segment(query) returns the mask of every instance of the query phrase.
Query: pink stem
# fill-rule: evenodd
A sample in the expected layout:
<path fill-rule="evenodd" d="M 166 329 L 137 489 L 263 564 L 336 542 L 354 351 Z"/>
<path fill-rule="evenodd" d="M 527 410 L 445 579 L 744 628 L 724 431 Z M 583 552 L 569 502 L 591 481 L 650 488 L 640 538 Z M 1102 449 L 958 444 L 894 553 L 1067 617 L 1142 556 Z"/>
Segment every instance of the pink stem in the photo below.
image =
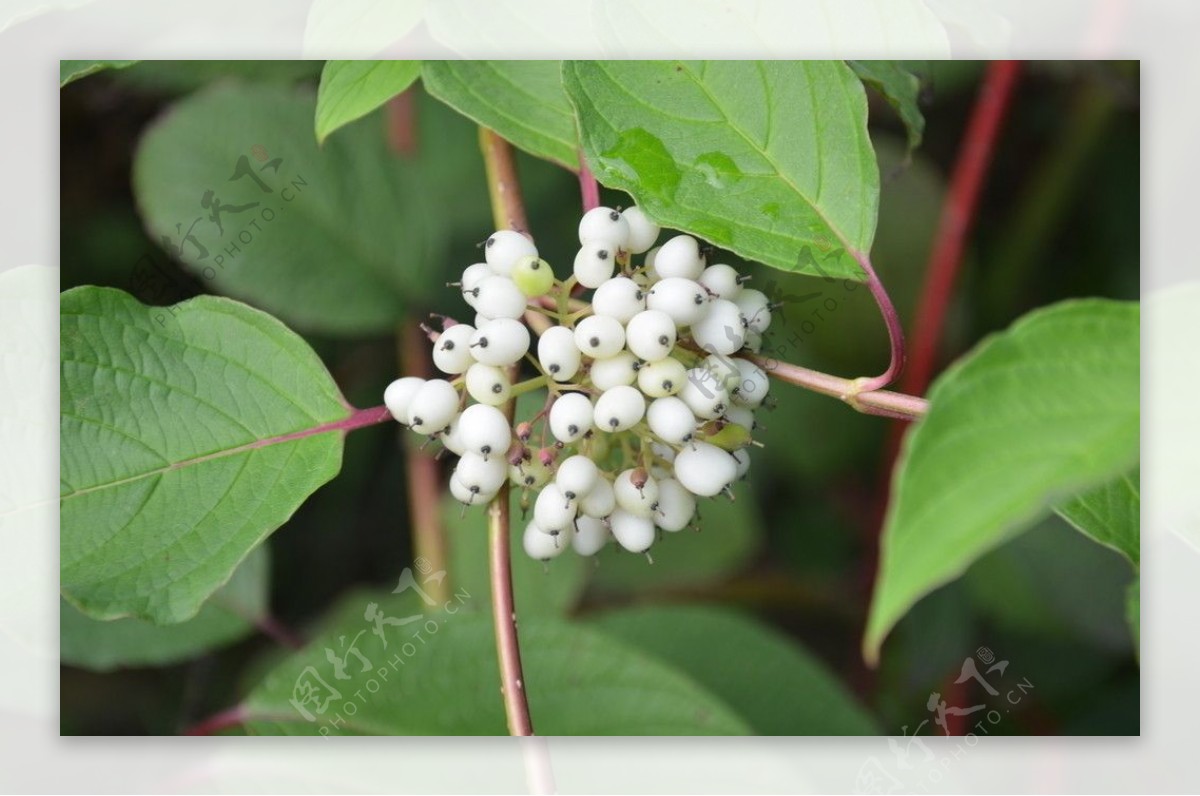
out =
<path fill-rule="evenodd" d="M 866 254 L 858 252 L 852 252 L 867 275 L 867 285 L 879 308 L 887 327 L 890 344 L 890 359 L 888 369 L 879 376 L 859 380 L 859 389 L 867 392 L 881 389 L 894 382 L 903 369 L 905 362 L 905 348 L 903 326 L 893 303 Z"/>
<path fill-rule="evenodd" d="M 588 166 L 581 150 L 579 154 L 579 161 L 580 165 L 578 175 L 580 185 L 583 211 L 586 212 L 599 206 L 600 202 L 598 182 Z"/>

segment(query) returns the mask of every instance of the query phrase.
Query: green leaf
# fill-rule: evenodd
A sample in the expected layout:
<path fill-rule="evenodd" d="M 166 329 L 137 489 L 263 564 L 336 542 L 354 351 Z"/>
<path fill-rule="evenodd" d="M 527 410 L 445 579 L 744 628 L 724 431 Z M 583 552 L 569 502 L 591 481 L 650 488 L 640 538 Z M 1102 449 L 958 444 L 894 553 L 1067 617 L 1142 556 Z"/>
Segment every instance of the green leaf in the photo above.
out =
<path fill-rule="evenodd" d="M 1128 587 L 1126 599 L 1126 617 L 1132 634 L 1135 651 L 1140 650 L 1140 580 L 1136 579 Z"/>
<path fill-rule="evenodd" d="M 976 559 L 1047 514 L 1054 502 L 1112 478 L 1137 462 L 1139 438 L 1139 310 L 1136 304 L 1099 300 L 1069 301 L 1030 313 L 1007 330 L 988 339 L 937 379 L 930 393 L 930 413 L 908 432 L 893 478 L 892 497 L 881 543 L 881 562 L 864 641 L 864 655 L 875 661 L 884 636 L 913 603 L 929 591 L 961 574 Z"/>
<path fill-rule="evenodd" d="M 236 570 L 230 580 L 207 600 L 194 618 L 178 624 L 158 625 L 140 619 L 126 618 L 104 621 L 88 618 L 65 600 L 60 601 L 60 658 L 64 663 L 97 671 L 108 671 L 119 667 L 164 665 L 192 658 L 210 649 L 220 647 L 249 635 L 267 612 L 269 558 L 264 547 L 260 547 L 250 554 Z"/>
<path fill-rule="evenodd" d="M 906 128 L 908 148 L 910 152 L 921 144 L 925 122 L 919 106 L 921 86 L 917 76 L 905 69 L 901 62 L 889 60 L 872 60 L 868 61 L 847 61 L 849 65 L 864 83 L 877 90 L 895 110 Z"/>
<path fill-rule="evenodd" d="M 578 170 L 578 139 L 573 111 L 562 84 L 561 61 L 425 61 L 422 73 L 424 84 L 429 92 L 476 122 L 493 130 L 516 146 L 532 154 L 558 163 L 572 170 Z"/>
<path fill-rule="evenodd" d="M 506 733 L 491 617 L 460 609 L 476 595 L 458 596 L 446 604 L 450 610 L 435 610 L 404 594 L 386 599 L 361 594 L 348 600 L 329 630 L 266 677 L 244 702 L 250 732 L 262 734 L 477 735 Z M 542 735 L 745 734 L 749 729 L 725 704 L 677 670 L 602 633 L 546 617 L 523 618 L 519 627 L 524 680 L 535 730 Z M 371 632 L 372 624 L 363 620 L 367 604 L 374 602 L 386 617 L 399 620 L 415 615 L 422 620 L 401 626 L 385 625 L 383 638 Z M 314 687 L 308 694 L 321 696 L 318 703 L 300 701 L 311 721 L 292 703 L 306 682 Z M 348 660 L 340 680 L 329 656 Z M 347 651 L 352 645 L 364 656 L 360 660 Z"/>
<path fill-rule="evenodd" d="M 642 554 L 630 554 L 613 543 L 596 555 L 598 563 L 591 581 L 593 585 L 600 592 L 643 592 L 708 585 L 723 580 L 745 568 L 757 551 L 762 539 L 761 519 L 749 489 L 737 489 L 737 500 L 732 502 L 724 497 L 698 501 L 701 531 L 685 530 L 673 533 L 663 533 L 651 549 L 653 564 Z"/>
<path fill-rule="evenodd" d="M 139 62 L 135 60 L 60 60 L 60 88 L 74 81 L 106 69 L 122 69 Z"/>
<path fill-rule="evenodd" d="M 593 565 L 590 561 L 569 551 L 545 564 L 530 558 L 524 551 L 522 538 L 525 525 L 521 518 L 518 492 L 514 492 L 510 502 L 512 575 L 515 605 L 522 618 L 541 615 L 558 616 L 568 613 L 578 602 Z M 491 611 L 490 580 L 488 561 L 487 513 L 484 507 L 469 508 L 463 513 L 461 504 L 448 497 L 443 500 L 442 515 L 450 552 L 448 575 L 453 586 L 468 589 L 474 597 L 470 607 L 485 612 Z"/>
<path fill-rule="evenodd" d="M 61 585 L 64 597 L 98 620 L 133 615 L 163 624 L 185 621 L 196 614 L 204 600 L 226 582 L 243 559 L 294 512 L 306 497 L 340 470 L 344 426 L 351 415 L 330 375 L 306 343 L 272 317 L 229 299 L 204 296 L 167 308 L 146 307 L 118 289 L 83 287 L 61 296 L 61 451 Z"/>
<path fill-rule="evenodd" d="M 1112 548 L 1123 554 L 1136 568 L 1140 562 L 1140 467 L 1077 496 L 1056 508 L 1057 513 L 1077 529 L 1099 543 Z"/>
<path fill-rule="evenodd" d="M 311 132 L 316 103 L 308 92 L 282 86 L 221 84 L 181 100 L 150 128 L 139 146 L 134 165 L 134 189 L 142 217 L 152 237 L 179 251 L 177 258 L 208 287 L 260 306 L 295 327 L 338 336 L 391 331 L 408 306 L 444 293 L 451 236 L 462 232 L 482 237 L 491 228 L 481 159 L 473 125 L 439 103 L 418 94 L 417 132 L 421 156 L 401 159 L 388 149 L 382 123 L 352 125 L 319 148 Z M 201 201 L 210 189 L 222 205 L 220 229 Z"/>
<path fill-rule="evenodd" d="M 879 731 L 870 717 L 831 672 L 800 645 L 747 614 L 715 606 L 674 606 L 666 607 L 645 607 L 602 614 L 590 624 L 684 671 L 741 715 L 759 735 L 874 735 Z"/>
<path fill-rule="evenodd" d="M 421 61 L 368 60 L 362 61 L 328 60 L 321 74 L 315 118 L 315 129 L 317 140 L 322 143 L 335 130 L 368 114 L 408 88 L 421 75 Z"/>
<path fill-rule="evenodd" d="M 879 173 L 867 131 L 867 103 L 862 83 L 842 61 L 714 61 L 708 62 L 582 61 L 564 63 L 564 85 L 576 109 L 584 154 L 600 182 L 631 193 L 644 210 L 663 225 L 690 232 L 746 258 L 785 270 L 857 279 L 865 278 L 854 254 L 869 252 L 875 228 L 879 194 Z"/>

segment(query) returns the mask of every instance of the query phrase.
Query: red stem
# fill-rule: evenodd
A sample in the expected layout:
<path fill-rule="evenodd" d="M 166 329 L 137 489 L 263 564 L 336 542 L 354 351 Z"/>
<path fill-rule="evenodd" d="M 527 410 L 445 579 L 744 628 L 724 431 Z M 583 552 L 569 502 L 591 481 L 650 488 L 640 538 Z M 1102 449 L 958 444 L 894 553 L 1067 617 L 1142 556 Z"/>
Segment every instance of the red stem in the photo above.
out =
<path fill-rule="evenodd" d="M 582 208 L 584 213 L 599 206 L 600 202 L 598 182 L 588 166 L 582 151 L 578 155 L 580 165 L 578 175 L 581 190 Z"/>
<path fill-rule="evenodd" d="M 274 616 L 268 615 L 256 620 L 256 627 L 265 635 L 281 645 L 296 650 L 303 649 L 304 641 L 290 629 L 284 625 Z"/>
<path fill-rule="evenodd" d="M 1019 69 L 1019 61 L 994 61 L 988 67 L 958 155 L 927 269 L 926 278 L 916 316 L 911 349 L 911 362 L 901 386 L 903 392 L 924 394 L 931 378 L 947 309 L 962 259 L 965 243 L 975 216 L 981 191 L 993 154 L 1000 129 L 1010 103 Z"/>
<path fill-rule="evenodd" d="M 890 346 L 889 366 L 885 372 L 877 377 L 858 379 L 858 389 L 866 392 L 878 390 L 891 384 L 903 371 L 905 364 L 905 347 L 903 327 L 898 314 L 888 294 L 866 254 L 859 252 L 852 252 L 867 276 L 867 285 L 880 311 L 888 330 Z"/>
<path fill-rule="evenodd" d="M 212 735 L 222 730 L 241 725 L 248 719 L 248 713 L 243 705 L 238 705 L 217 713 L 200 721 L 184 730 L 183 735 L 190 736 L 203 736 Z"/>

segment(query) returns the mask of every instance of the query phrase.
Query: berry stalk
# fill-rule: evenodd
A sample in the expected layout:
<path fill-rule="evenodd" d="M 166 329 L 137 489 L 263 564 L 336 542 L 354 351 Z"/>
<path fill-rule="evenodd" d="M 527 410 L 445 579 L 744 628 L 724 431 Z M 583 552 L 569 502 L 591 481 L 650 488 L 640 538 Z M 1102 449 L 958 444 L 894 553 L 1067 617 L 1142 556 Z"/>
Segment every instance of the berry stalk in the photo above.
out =
<path fill-rule="evenodd" d="M 509 487 L 506 480 L 488 507 L 489 568 L 493 609 L 493 619 L 505 711 L 510 735 L 529 736 L 534 734 L 526 696 L 521 660 L 512 583 L 511 559 Z M 479 136 L 486 170 L 494 222 L 498 229 L 513 229 L 524 231 L 528 228 L 510 144 L 490 130 L 481 127 Z M 509 400 L 503 407 L 505 416 L 511 425 L 515 409 L 515 400 Z"/>

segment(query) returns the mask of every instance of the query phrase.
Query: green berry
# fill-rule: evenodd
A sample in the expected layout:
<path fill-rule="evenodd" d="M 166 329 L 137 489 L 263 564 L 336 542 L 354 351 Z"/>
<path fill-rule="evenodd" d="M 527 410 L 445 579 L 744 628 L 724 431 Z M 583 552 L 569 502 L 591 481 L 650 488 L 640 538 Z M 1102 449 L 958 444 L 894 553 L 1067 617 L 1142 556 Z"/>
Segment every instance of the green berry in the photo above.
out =
<path fill-rule="evenodd" d="M 555 277 L 550 265 L 543 259 L 531 255 L 520 258 L 514 267 L 511 276 L 518 289 L 527 297 L 536 297 L 546 294 L 554 283 Z"/>

